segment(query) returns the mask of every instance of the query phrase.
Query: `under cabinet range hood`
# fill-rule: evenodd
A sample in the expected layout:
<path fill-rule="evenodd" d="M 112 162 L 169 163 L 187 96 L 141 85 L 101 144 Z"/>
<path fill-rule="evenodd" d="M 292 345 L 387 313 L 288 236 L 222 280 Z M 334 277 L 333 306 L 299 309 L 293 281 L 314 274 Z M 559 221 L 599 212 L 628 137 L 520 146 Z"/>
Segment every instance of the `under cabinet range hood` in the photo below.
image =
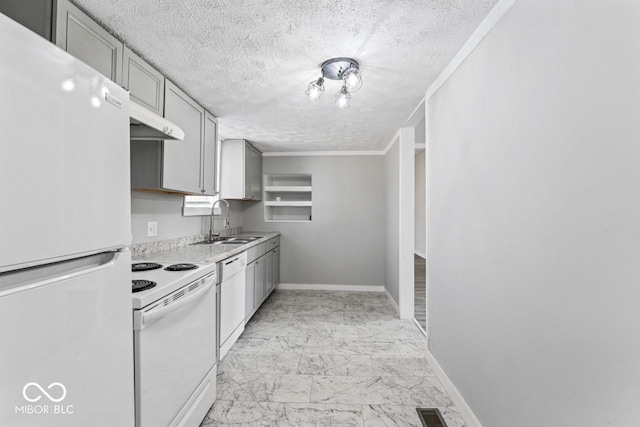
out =
<path fill-rule="evenodd" d="M 142 106 L 134 102 L 130 102 L 130 140 L 183 140 L 185 135 L 183 130 L 179 126 Z"/>

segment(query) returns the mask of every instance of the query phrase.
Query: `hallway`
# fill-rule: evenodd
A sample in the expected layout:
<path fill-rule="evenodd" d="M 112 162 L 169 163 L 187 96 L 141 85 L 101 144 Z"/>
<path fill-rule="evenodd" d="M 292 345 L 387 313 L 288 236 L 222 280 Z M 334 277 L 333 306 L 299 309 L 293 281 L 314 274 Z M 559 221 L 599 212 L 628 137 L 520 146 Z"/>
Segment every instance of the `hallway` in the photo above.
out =
<path fill-rule="evenodd" d="M 450 427 L 462 427 L 464 423 L 449 397 L 425 360 L 426 340 L 411 320 L 399 320 L 384 293 L 360 292 L 276 290 L 247 325 L 244 332 L 219 366 L 217 388 L 218 399 L 201 426 L 243 425 L 248 426 L 411 426 L 422 427 L 415 407 L 438 407 Z"/>

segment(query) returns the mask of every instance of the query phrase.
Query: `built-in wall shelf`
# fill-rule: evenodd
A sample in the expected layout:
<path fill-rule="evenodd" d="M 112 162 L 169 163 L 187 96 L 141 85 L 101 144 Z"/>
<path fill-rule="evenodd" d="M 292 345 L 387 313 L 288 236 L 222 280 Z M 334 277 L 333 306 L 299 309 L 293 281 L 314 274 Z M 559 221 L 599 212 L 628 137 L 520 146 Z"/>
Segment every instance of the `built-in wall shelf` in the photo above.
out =
<path fill-rule="evenodd" d="M 266 186 L 264 191 L 273 192 L 312 192 L 312 187 L 310 186 Z"/>
<path fill-rule="evenodd" d="M 312 206 L 312 202 L 310 201 L 298 201 L 289 200 L 287 201 L 267 201 L 265 202 L 265 206 Z"/>
<path fill-rule="evenodd" d="M 312 194 L 311 175 L 307 174 L 264 174 L 264 190 L 265 222 L 310 222 L 312 217 Z"/>

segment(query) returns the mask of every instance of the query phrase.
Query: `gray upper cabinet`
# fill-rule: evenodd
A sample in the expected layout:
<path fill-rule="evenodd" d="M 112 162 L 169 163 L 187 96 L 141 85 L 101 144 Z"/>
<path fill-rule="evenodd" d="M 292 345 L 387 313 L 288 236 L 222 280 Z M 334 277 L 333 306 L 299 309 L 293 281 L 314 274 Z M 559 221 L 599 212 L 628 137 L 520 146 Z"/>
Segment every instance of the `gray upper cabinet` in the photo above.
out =
<path fill-rule="evenodd" d="M 202 168 L 202 146 L 205 110 L 193 100 L 184 92 L 167 80 L 165 86 L 165 118 L 173 122 L 183 129 L 185 136 L 184 141 L 164 141 L 162 184 L 165 189 L 194 194 L 202 194 L 201 180 Z"/>
<path fill-rule="evenodd" d="M 222 142 L 221 159 L 221 168 L 220 185 L 222 198 L 230 199 L 234 199 L 260 201 L 262 197 L 262 154 L 246 140 L 226 140 Z"/>
<path fill-rule="evenodd" d="M 165 79 L 163 75 L 152 67 L 127 47 L 125 45 L 123 60 L 123 77 L 122 86 L 126 89 L 130 91 L 130 99 L 162 116 L 164 113 L 164 107 Z"/>
<path fill-rule="evenodd" d="M 118 84 L 122 85 L 122 62 L 124 45 L 94 21 L 87 15 L 67 0 L 58 0 L 56 14 L 55 37 L 54 41 L 57 45 L 110 79 Z"/>
<path fill-rule="evenodd" d="M 218 123 L 216 118 L 205 110 L 204 137 L 202 151 L 202 187 L 201 192 L 205 195 L 215 195 L 216 189 L 216 161 L 217 151 L 218 129 Z"/>
<path fill-rule="evenodd" d="M 133 190 L 173 192 L 182 194 L 215 195 L 216 173 L 216 157 L 218 133 L 218 120 L 170 81 L 165 80 L 164 116 L 182 128 L 186 137 L 181 141 L 131 141 L 131 182 Z"/>
<path fill-rule="evenodd" d="M 53 0 L 0 0 L 0 12 L 50 41 L 52 40 L 52 20 Z"/>
<path fill-rule="evenodd" d="M 122 65 L 124 45 L 87 15 L 67 0 L 0 0 L 0 11 L 21 24 L 49 40 L 118 84 L 122 85 Z"/>
<path fill-rule="evenodd" d="M 249 167 L 247 168 L 250 172 L 249 183 L 249 198 L 252 200 L 261 200 L 262 186 L 262 156 L 260 152 L 252 146 L 248 146 L 250 147 L 250 160 Z"/>

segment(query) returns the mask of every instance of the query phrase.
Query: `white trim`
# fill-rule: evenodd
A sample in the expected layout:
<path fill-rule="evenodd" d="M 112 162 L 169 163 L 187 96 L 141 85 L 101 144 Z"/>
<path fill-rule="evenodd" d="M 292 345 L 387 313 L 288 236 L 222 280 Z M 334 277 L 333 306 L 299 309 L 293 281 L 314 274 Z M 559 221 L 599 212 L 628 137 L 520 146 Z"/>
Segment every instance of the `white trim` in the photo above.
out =
<path fill-rule="evenodd" d="M 380 285 L 357 285 L 335 284 L 307 284 L 285 283 L 280 283 L 277 287 L 277 289 L 284 290 L 316 290 L 339 291 L 351 291 L 374 292 L 381 292 L 385 291 L 384 286 Z"/>
<path fill-rule="evenodd" d="M 429 214 L 429 173 L 430 143 L 428 129 L 429 131 L 429 122 L 428 118 L 429 110 L 429 104 L 425 103 L 425 162 L 424 166 L 425 174 L 425 236 L 425 257 L 424 255 L 425 263 L 425 310 L 426 328 L 427 340 L 429 340 L 431 323 L 430 322 L 430 312 L 429 308 L 430 298 L 429 294 L 430 284 L 429 275 L 430 271 L 429 266 L 429 260 L 427 257 L 429 246 L 429 223 L 430 225 Z"/>
<path fill-rule="evenodd" d="M 482 427 L 482 425 L 472 410 L 454 384 L 444 371 L 431 352 L 427 350 L 425 357 L 428 363 L 448 393 L 456 408 L 457 408 L 465 422 L 465 426 L 470 427 Z"/>
<path fill-rule="evenodd" d="M 427 336 L 426 332 L 422 327 L 418 321 L 418 320 L 415 319 L 415 317 L 412 319 L 413 321 L 419 329 L 422 334 L 426 337 Z"/>
<path fill-rule="evenodd" d="M 312 151 L 278 152 L 263 152 L 262 155 L 264 157 L 289 157 L 312 156 L 378 156 L 386 154 L 386 151 L 375 151 Z"/>
<path fill-rule="evenodd" d="M 418 150 L 423 151 L 426 149 L 426 143 L 415 143 L 415 150 L 418 151 Z M 418 154 L 417 152 L 416 155 Z"/>
<path fill-rule="evenodd" d="M 415 254 L 426 260 L 426 254 L 421 252 L 422 251 L 414 250 L 414 254 Z"/>
<path fill-rule="evenodd" d="M 384 291 L 387 297 L 394 309 L 397 315 L 400 317 L 400 310 L 398 305 L 385 287 L 384 290 Z"/>
<path fill-rule="evenodd" d="M 390 149 L 391 149 L 396 141 L 399 140 L 400 134 L 400 130 L 398 130 L 389 143 L 383 151 L 383 155 L 386 155 Z"/>
<path fill-rule="evenodd" d="M 415 215 L 414 203 L 415 193 L 414 189 L 415 183 L 415 159 L 413 146 L 415 145 L 415 128 L 411 127 L 399 129 L 399 186 L 398 190 L 399 194 L 397 234 L 398 242 L 398 281 L 399 287 L 398 292 L 400 315 L 401 319 L 412 319 L 414 315 L 414 251 L 415 245 L 414 241 Z"/>
<path fill-rule="evenodd" d="M 427 100 L 433 96 L 437 91 L 453 74 L 464 61 L 473 51 L 500 20 L 514 3 L 517 0 L 500 0 L 492 9 L 467 41 L 453 59 L 431 85 L 426 92 L 425 99 Z"/>
<path fill-rule="evenodd" d="M 418 105 L 414 109 L 405 123 L 402 127 L 415 127 L 424 117 L 424 110 L 426 98 L 422 98 Z"/>

